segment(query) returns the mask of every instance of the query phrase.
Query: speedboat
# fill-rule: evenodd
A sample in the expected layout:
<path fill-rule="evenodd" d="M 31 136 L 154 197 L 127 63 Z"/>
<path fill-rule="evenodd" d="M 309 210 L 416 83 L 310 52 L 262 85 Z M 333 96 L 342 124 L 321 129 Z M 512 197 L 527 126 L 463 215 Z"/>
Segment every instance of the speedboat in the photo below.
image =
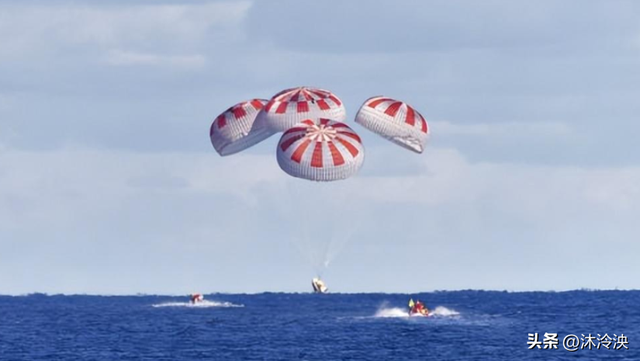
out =
<path fill-rule="evenodd" d="M 204 301 L 204 296 L 201 294 L 197 293 L 190 295 L 190 301 L 192 304 L 196 304 L 201 302 Z"/>
<path fill-rule="evenodd" d="M 429 317 L 429 311 L 425 308 L 423 309 L 418 310 L 414 309 L 410 309 L 409 312 L 409 316 L 414 317 Z"/>
<path fill-rule="evenodd" d="M 408 312 L 410 317 L 428 317 L 429 315 L 429 311 L 427 307 L 420 301 L 418 299 L 415 303 L 412 299 L 409 302 L 409 310 Z"/>

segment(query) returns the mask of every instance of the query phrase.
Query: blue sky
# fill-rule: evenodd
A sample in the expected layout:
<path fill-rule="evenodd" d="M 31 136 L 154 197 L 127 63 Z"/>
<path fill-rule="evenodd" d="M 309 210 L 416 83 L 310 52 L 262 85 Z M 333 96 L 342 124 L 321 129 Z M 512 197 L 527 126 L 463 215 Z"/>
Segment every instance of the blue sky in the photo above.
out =
<path fill-rule="evenodd" d="M 147 293 L 307 291 L 315 271 L 306 256 L 331 243 L 334 256 L 323 274 L 331 290 L 346 292 L 375 291 L 410 292 L 443 289 L 558 290 L 581 288 L 638 288 L 640 216 L 640 101 L 640 4 L 633 1 L 407 1 L 384 1 L 215 1 L 99 2 L 81 1 L 0 1 L 0 294 L 40 292 L 132 294 Z M 351 120 L 366 97 L 382 94 L 407 101 L 427 117 L 433 133 L 424 155 L 415 155 L 354 125 L 366 144 L 366 162 L 359 175 L 345 182 L 321 185 L 297 182 L 280 171 L 275 160 L 276 136 L 243 153 L 221 159 L 208 142 L 208 126 L 217 115 L 235 102 L 255 97 L 267 98 L 284 88 L 311 84 L 334 91 L 344 102 Z"/>

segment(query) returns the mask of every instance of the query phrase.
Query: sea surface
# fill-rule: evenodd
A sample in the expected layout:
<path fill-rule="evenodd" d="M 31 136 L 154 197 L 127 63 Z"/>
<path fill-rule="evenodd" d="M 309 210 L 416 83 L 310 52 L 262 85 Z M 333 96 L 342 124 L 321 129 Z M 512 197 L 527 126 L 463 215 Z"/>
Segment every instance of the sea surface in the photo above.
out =
<path fill-rule="evenodd" d="M 0 360 L 351 360 L 640 360 L 640 291 L 589 291 L 512 293 L 489 291 L 457 291 L 416 294 L 330 294 L 325 295 L 273 293 L 255 294 L 213 294 L 205 296 L 206 302 L 195 306 L 188 303 L 188 297 L 156 296 L 74 296 L 54 295 L 0 296 Z M 410 297 L 424 301 L 435 315 L 428 318 L 408 317 L 405 308 Z M 537 332 L 541 343 L 545 333 L 557 333 L 558 348 L 538 349 L 534 343 Z M 571 334 L 583 339 L 575 352 L 567 351 L 563 342 Z M 607 350 L 599 339 L 606 341 L 605 333 L 613 340 Z M 588 341 L 590 333 L 594 338 L 592 347 Z M 553 340 L 546 343 L 552 348 Z"/>

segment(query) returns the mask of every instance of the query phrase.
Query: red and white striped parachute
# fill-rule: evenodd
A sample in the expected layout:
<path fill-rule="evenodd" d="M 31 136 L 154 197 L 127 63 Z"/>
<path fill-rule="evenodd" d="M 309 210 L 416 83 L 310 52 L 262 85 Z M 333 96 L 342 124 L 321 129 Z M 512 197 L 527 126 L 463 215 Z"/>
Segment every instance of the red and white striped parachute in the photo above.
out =
<path fill-rule="evenodd" d="M 366 128 L 403 147 L 418 153 L 422 153 L 429 134 L 429 128 L 427 123 L 423 116 L 413 108 L 406 103 L 389 98 L 379 96 L 367 99 L 357 113 L 355 121 Z"/>
<path fill-rule="evenodd" d="M 299 87 L 285 90 L 272 97 L 258 117 L 258 123 L 264 123 L 270 129 L 275 132 L 280 132 L 285 131 L 305 119 L 313 119 L 326 118 L 338 121 L 342 121 L 346 120 L 346 112 L 343 103 L 337 96 L 326 90 L 308 87 Z"/>
<path fill-rule="evenodd" d="M 212 124 L 210 130 L 210 138 L 213 145 L 217 152 L 222 156 L 233 154 L 239 152 L 252 146 L 271 136 L 274 132 L 269 131 L 266 127 L 255 122 L 257 115 L 267 102 L 267 100 L 261 99 L 254 99 L 239 103 L 231 107 L 217 117 Z"/>
<path fill-rule="evenodd" d="M 327 119 L 319 119 L 317 123 L 310 119 L 306 119 L 285 132 L 280 139 L 277 150 L 277 159 L 281 169 L 290 175 L 295 177 L 318 181 L 331 181 L 345 179 L 357 173 L 364 161 L 364 149 L 360 137 L 349 127 L 343 123 Z"/>

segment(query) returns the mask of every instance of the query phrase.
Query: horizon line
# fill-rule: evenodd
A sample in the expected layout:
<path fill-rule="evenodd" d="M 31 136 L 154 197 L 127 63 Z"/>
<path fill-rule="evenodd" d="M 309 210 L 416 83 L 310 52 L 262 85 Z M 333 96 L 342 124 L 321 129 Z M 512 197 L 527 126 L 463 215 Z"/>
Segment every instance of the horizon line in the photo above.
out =
<path fill-rule="evenodd" d="M 410 292 L 392 292 L 378 291 L 356 292 L 330 292 L 324 295 L 356 295 L 369 294 L 373 295 L 377 294 L 394 295 L 408 295 L 432 293 L 482 292 L 503 293 L 557 293 L 580 292 L 638 292 L 640 289 L 636 288 L 625 289 L 616 287 L 603 289 L 593 288 L 583 288 L 556 290 L 528 290 L 472 289 L 437 290 Z M 79 296 L 102 297 L 148 297 L 152 296 L 159 297 L 182 297 L 192 293 L 161 294 L 163 293 L 110 293 L 68 293 L 60 292 L 52 293 L 35 291 L 34 292 L 15 294 L 8 294 L 0 293 L 0 297 L 58 296 Z M 259 291 L 257 292 L 193 292 L 205 295 L 251 295 L 274 294 L 314 294 L 314 291 Z"/>

